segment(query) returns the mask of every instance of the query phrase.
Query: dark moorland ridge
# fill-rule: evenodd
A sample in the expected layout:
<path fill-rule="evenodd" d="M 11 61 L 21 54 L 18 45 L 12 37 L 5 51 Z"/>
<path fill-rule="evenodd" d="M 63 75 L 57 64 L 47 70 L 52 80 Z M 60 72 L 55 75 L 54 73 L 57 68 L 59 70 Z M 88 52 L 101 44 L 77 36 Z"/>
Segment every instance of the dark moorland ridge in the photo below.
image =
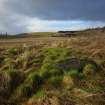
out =
<path fill-rule="evenodd" d="M 105 28 L 98 28 L 94 29 L 90 29 L 81 31 L 62 31 L 55 33 L 48 32 L 40 33 L 31 33 L 23 34 L 12 36 L 5 36 L 7 37 L 1 36 L 0 39 L 0 105 L 105 105 L 105 45 Z"/>
<path fill-rule="evenodd" d="M 97 28 L 93 28 L 81 30 L 75 31 L 65 31 L 51 32 L 39 32 L 27 33 L 23 33 L 12 35 L 8 34 L 7 32 L 3 33 L 1 31 L 0 36 L 0 38 L 18 38 L 31 37 L 46 37 L 51 36 L 49 37 L 54 36 L 52 37 L 56 36 L 54 37 L 61 36 L 65 36 L 63 37 L 68 36 L 74 36 L 80 34 L 78 35 L 83 34 L 89 33 L 98 32 L 102 33 L 105 32 L 105 27 L 100 28 L 100 27 Z"/>

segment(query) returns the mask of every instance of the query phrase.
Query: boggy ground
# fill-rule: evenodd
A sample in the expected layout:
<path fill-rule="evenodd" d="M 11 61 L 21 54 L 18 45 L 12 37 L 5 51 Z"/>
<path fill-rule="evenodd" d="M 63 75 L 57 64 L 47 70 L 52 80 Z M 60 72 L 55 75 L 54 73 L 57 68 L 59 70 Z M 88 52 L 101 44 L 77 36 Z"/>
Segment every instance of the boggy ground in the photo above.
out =
<path fill-rule="evenodd" d="M 23 47 L 1 48 L 0 51 L 0 105 L 105 105 L 105 72 L 104 68 L 105 66 L 104 62 L 105 63 L 104 59 L 100 59 L 100 56 L 91 56 L 91 54 L 90 53 L 86 53 L 80 50 L 77 50 L 74 48 L 55 47 L 39 47 L 41 48 L 34 46 L 25 46 Z"/>
<path fill-rule="evenodd" d="M 74 36 L 70 37 L 50 37 L 30 38 L 32 37 L 24 38 L 2 39 L 0 39 L 0 105 L 105 105 L 105 49 L 104 45 L 105 43 L 105 34 L 99 31 L 95 31 L 88 35 L 88 32 L 83 35 Z"/>

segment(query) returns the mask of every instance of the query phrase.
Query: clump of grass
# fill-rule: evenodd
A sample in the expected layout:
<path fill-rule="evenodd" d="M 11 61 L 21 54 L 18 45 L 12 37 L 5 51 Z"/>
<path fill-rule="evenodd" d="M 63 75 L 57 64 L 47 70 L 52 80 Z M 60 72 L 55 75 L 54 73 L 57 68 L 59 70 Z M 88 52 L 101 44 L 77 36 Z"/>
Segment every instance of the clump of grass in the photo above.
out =
<path fill-rule="evenodd" d="M 67 72 L 64 72 L 70 76 L 75 79 L 76 78 L 80 80 L 85 79 L 85 77 L 83 73 L 78 70 L 80 69 L 72 69 L 68 70 Z"/>
<path fill-rule="evenodd" d="M 5 94 L 7 94 L 8 97 L 13 91 L 22 81 L 23 78 L 25 78 L 21 76 L 21 73 L 15 70 L 8 70 L 0 72 L 0 94 L 2 94 L 5 98 Z"/>
<path fill-rule="evenodd" d="M 74 78 L 78 76 L 79 74 L 79 73 L 78 69 L 70 69 L 67 73 L 72 77 Z"/>
<path fill-rule="evenodd" d="M 90 76 L 95 74 L 93 73 L 95 73 L 97 69 L 95 65 L 91 64 L 86 64 L 84 68 L 83 69 L 83 74 L 86 76 Z"/>
<path fill-rule="evenodd" d="M 78 77 L 78 79 L 82 80 L 86 79 L 85 75 L 83 73 L 79 72 Z"/>
<path fill-rule="evenodd" d="M 45 56 L 44 64 L 46 62 L 57 62 L 61 60 L 65 59 L 66 56 L 67 58 L 68 50 L 69 49 L 61 48 L 45 48 L 44 47 L 43 52 Z"/>
<path fill-rule="evenodd" d="M 29 75 L 26 79 L 23 84 L 22 84 L 16 89 L 15 93 L 16 99 L 21 99 L 22 97 L 22 99 L 31 97 L 32 95 L 33 94 L 39 89 L 41 84 L 42 84 L 42 78 L 35 72 L 30 74 Z"/>
<path fill-rule="evenodd" d="M 38 90 L 33 96 L 32 98 L 38 99 L 36 98 L 40 99 L 38 98 L 42 99 L 46 97 L 46 93 L 45 90 Z"/>
<path fill-rule="evenodd" d="M 63 74 L 63 71 L 56 68 L 53 64 L 48 63 L 44 63 L 46 64 L 43 64 L 42 68 L 41 66 L 40 75 L 44 78 L 42 79 L 46 79 L 52 76 L 58 76 Z"/>
<path fill-rule="evenodd" d="M 56 66 L 50 63 L 47 63 L 43 64 L 40 70 L 40 75 L 43 79 L 46 84 L 47 82 L 49 86 L 50 85 L 54 87 L 58 87 L 56 86 L 60 85 L 61 81 L 63 77 L 63 73 L 64 75 L 63 71 L 57 68 L 56 67 Z"/>
<path fill-rule="evenodd" d="M 102 87 L 98 85 L 99 86 L 96 86 L 92 88 L 84 88 L 82 89 L 90 93 L 96 93 L 104 91 L 103 90 L 103 88 Z"/>
<path fill-rule="evenodd" d="M 29 98 L 32 94 L 32 87 L 28 84 L 22 84 L 21 86 L 17 88 L 17 91 L 16 98 L 21 98 L 19 99 L 24 98 Z"/>
<path fill-rule="evenodd" d="M 8 57 L 4 59 L 4 64 L 6 68 L 10 70 L 13 69 L 14 69 L 15 65 L 15 63 L 14 59 Z"/>
<path fill-rule="evenodd" d="M 4 59 L 5 59 L 4 55 L 0 54 L 0 65 L 2 66 Z"/>
<path fill-rule="evenodd" d="M 19 50 L 16 48 L 11 48 L 7 49 L 6 53 L 7 51 L 7 55 L 8 54 L 12 56 L 18 54 Z"/>
<path fill-rule="evenodd" d="M 64 88 L 69 89 L 73 88 L 74 84 L 73 78 L 69 75 L 67 74 L 66 73 L 63 77 L 63 81 L 62 81 L 64 85 Z"/>
<path fill-rule="evenodd" d="M 0 95 L 4 97 L 4 98 L 8 96 L 9 95 L 11 91 L 10 90 L 10 85 L 11 79 L 9 75 L 3 71 L 4 72 L 0 72 Z M 6 96 L 4 95 L 7 94 Z"/>
<path fill-rule="evenodd" d="M 25 82 L 25 83 L 30 85 L 35 92 L 36 88 L 37 90 L 38 88 L 42 83 L 43 81 L 41 77 L 39 77 L 41 76 L 36 73 L 31 73 L 31 75 L 30 73 L 28 77 Z"/>
<path fill-rule="evenodd" d="M 18 86 L 24 79 L 24 74 L 23 76 L 22 72 L 15 70 L 8 70 L 7 72 L 10 77 L 11 77 L 11 81 L 10 86 L 11 84 L 12 89 L 16 88 L 16 86 Z"/>
<path fill-rule="evenodd" d="M 29 57 L 30 59 L 30 55 L 32 55 L 31 52 L 32 51 L 27 51 L 27 49 L 22 55 L 21 57 L 22 61 L 23 68 L 24 70 L 27 69 L 29 61 L 30 62 Z"/>
<path fill-rule="evenodd" d="M 59 88 L 59 86 L 60 86 L 63 79 L 63 76 L 52 76 L 54 77 L 50 77 L 47 81 L 49 86 L 50 84 L 52 87 Z"/>

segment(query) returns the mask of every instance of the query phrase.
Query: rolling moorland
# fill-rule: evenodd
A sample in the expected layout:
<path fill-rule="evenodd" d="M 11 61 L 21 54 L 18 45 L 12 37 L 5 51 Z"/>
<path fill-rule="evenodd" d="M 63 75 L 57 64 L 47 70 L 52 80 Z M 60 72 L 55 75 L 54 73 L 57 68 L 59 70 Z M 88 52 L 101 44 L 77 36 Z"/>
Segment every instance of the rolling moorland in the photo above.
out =
<path fill-rule="evenodd" d="M 91 29 L 80 31 L 69 32 L 47 33 L 26 33 L 18 35 L 10 36 L 0 36 L 0 105 L 105 105 L 105 45 L 105 28 L 97 28 L 95 29 Z"/>

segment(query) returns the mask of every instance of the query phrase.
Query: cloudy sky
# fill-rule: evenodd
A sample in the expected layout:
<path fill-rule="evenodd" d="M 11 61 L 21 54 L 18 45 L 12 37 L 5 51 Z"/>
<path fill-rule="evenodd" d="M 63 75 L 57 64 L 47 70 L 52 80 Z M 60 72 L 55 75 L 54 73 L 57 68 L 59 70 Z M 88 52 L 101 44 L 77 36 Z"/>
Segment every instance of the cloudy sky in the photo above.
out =
<path fill-rule="evenodd" d="M 7 32 L 11 34 L 25 32 L 29 32 L 48 31 L 69 30 L 74 30 L 83 29 L 91 27 L 105 26 L 105 0 L 0 0 L 0 32 Z"/>

